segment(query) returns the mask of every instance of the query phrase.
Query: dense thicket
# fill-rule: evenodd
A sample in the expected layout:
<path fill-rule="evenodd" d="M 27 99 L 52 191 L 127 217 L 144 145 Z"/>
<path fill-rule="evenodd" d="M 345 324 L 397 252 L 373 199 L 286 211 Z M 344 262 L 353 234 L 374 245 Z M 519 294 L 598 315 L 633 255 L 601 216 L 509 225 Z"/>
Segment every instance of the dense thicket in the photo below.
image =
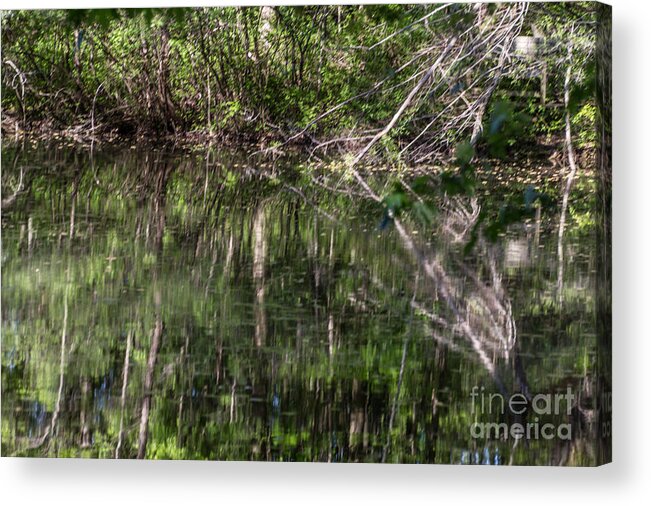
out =
<path fill-rule="evenodd" d="M 589 4 L 532 5 L 516 4 L 476 4 L 211 8 L 66 11 L 19 11 L 4 13 L 2 23 L 3 62 L 2 101 L 5 122 L 23 130 L 45 125 L 51 129 L 70 129 L 87 136 L 111 131 L 123 134 L 170 135 L 195 131 L 318 142 L 380 140 L 388 148 L 404 150 L 416 160 L 424 161 L 471 135 L 476 138 L 486 120 L 484 113 L 498 106 L 497 115 L 525 114 L 534 120 L 527 133 L 537 135 L 563 131 L 563 112 L 555 105 L 561 104 L 570 39 L 574 45 L 572 87 L 583 88 L 590 78 L 583 65 L 592 48 L 593 12 Z M 521 47 L 524 34 L 546 41 L 533 50 Z M 517 105 L 504 105 L 504 99 L 516 97 Z M 513 128 L 504 134 L 514 136 Z"/>
<path fill-rule="evenodd" d="M 97 124 L 107 121 L 126 128 L 171 132 L 188 129 L 251 130 L 303 124 L 312 119 L 322 104 L 333 104 L 370 88 L 377 77 L 386 75 L 424 41 L 424 33 L 413 31 L 405 38 L 387 43 L 379 52 L 352 47 L 373 43 L 427 12 L 427 7 L 377 6 L 367 8 L 328 6 L 305 7 L 241 8 L 67 12 L 63 11 L 10 12 L 3 19 L 3 44 L 5 60 L 3 108 L 25 114 L 28 120 L 52 120 L 56 126 L 68 126 L 85 117 L 87 128 L 94 109 Z M 360 103 L 355 106 L 370 120 L 385 115 L 393 104 Z"/>

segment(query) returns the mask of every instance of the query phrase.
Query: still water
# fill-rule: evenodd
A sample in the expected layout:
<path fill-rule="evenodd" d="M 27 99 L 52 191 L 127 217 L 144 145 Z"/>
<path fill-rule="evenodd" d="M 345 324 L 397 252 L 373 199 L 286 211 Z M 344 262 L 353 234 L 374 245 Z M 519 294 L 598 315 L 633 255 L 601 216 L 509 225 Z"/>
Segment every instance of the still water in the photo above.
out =
<path fill-rule="evenodd" d="M 594 364 L 594 235 L 589 215 L 573 195 L 563 247 L 564 269 L 559 281 L 558 210 L 516 226 L 494 243 L 479 243 L 470 255 L 463 255 L 464 214 L 442 206 L 429 229 L 414 223 L 402 234 L 393 226 L 380 226 L 382 210 L 360 195 L 351 180 L 332 174 L 311 178 L 307 160 L 262 160 L 230 151 L 186 152 L 124 147 L 90 151 L 69 146 L 3 147 L 3 196 L 10 195 L 22 176 L 25 189 L 2 212 L 2 455 L 11 456 L 477 464 L 594 464 L 588 423 L 592 402 L 590 388 Z M 571 426 L 571 439 L 479 437 L 471 429 L 475 422 L 514 422 L 512 415 L 480 405 L 485 396 L 568 392 L 574 395 L 569 412 L 527 413 L 519 421 Z M 496 183 L 484 182 L 482 206 L 501 199 Z M 382 174 L 371 176 L 376 186 Z"/>

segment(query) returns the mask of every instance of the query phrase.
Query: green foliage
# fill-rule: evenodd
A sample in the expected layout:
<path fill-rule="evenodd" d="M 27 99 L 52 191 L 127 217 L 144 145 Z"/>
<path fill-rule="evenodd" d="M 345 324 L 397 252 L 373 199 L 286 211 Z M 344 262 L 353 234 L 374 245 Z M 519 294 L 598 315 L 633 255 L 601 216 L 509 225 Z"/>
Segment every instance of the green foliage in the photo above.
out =
<path fill-rule="evenodd" d="M 489 240 L 494 241 L 501 235 L 504 234 L 509 226 L 515 223 L 519 223 L 525 219 L 533 217 L 535 212 L 534 203 L 539 202 L 545 207 L 551 204 L 550 199 L 544 194 L 538 192 L 531 185 L 520 195 L 511 201 L 504 203 L 500 208 L 496 216 L 485 228 L 485 234 Z"/>
<path fill-rule="evenodd" d="M 475 151 L 473 146 L 468 142 L 464 142 L 457 145 L 456 150 L 456 159 L 463 173 L 470 170 L 470 164 L 473 159 L 475 155 Z"/>
<path fill-rule="evenodd" d="M 499 100 L 492 105 L 487 125 L 484 128 L 484 137 L 490 153 L 494 157 L 501 158 L 505 157 L 509 148 L 513 146 L 519 141 L 524 130 L 530 121 L 530 117 L 523 112 L 516 110 L 516 106 L 512 102 L 504 100 Z"/>
<path fill-rule="evenodd" d="M 580 108 L 576 114 L 572 118 L 572 124 L 574 131 L 578 132 L 576 136 L 576 140 L 575 144 L 577 148 L 586 148 L 595 145 L 597 138 L 597 130 L 596 125 L 597 109 L 593 102 L 588 102 Z"/>
<path fill-rule="evenodd" d="M 232 101 L 225 101 L 220 104 L 220 108 L 222 112 L 220 115 L 220 126 L 223 127 L 227 126 L 229 122 L 235 119 L 239 116 L 242 111 L 241 103 L 237 99 Z"/>
<path fill-rule="evenodd" d="M 361 10 L 354 6 L 276 6 L 262 16 L 260 8 L 86 9 L 63 11 L 13 11 L 4 14 L 2 22 L 3 55 L 27 76 L 27 90 L 22 96 L 11 67 L 4 67 L 2 105 L 4 112 L 24 113 L 28 122 L 51 121 L 57 129 L 87 124 L 92 113 L 97 127 L 127 135 L 139 131 L 152 135 L 219 126 L 221 131 L 238 133 L 267 132 L 269 123 L 289 130 L 306 125 L 327 108 L 367 90 L 377 79 L 386 77 L 410 51 L 424 40 L 421 31 L 408 32 L 400 39 L 389 41 L 382 51 L 343 51 L 341 47 L 370 44 L 422 15 L 426 6 L 369 6 Z M 324 131 L 338 131 L 359 122 L 372 123 L 385 120 L 402 97 L 399 93 L 379 101 L 354 101 L 317 126 Z"/>
<path fill-rule="evenodd" d="M 579 75 L 579 79 L 575 80 L 574 84 L 570 91 L 570 96 L 568 104 L 568 108 L 571 115 L 576 114 L 581 107 L 588 102 L 594 99 L 594 95 L 596 88 L 596 72 L 594 60 L 592 60 L 582 67 Z"/>
<path fill-rule="evenodd" d="M 420 177 L 415 179 L 410 188 L 405 189 L 401 183 L 395 182 L 391 190 L 383 199 L 382 204 L 384 209 L 383 216 L 378 228 L 382 230 L 391 224 L 392 220 L 404 213 L 409 212 L 421 224 L 425 226 L 431 226 L 436 215 L 435 208 L 428 200 L 432 195 L 431 189 L 428 183 L 428 178 L 424 177 Z"/>
<path fill-rule="evenodd" d="M 422 176 L 416 178 L 407 192 L 401 183 L 394 183 L 391 192 L 383 199 L 384 213 L 379 228 L 384 229 L 390 224 L 392 219 L 408 212 L 423 225 L 429 226 L 433 220 L 435 206 L 424 199 L 433 198 L 441 192 L 448 196 L 474 196 L 477 183 L 477 177 L 474 165 L 476 156 L 475 149 L 470 142 L 462 142 L 456 145 L 455 154 L 456 169 L 446 170 L 439 175 L 439 185 L 432 185 L 430 177 Z M 534 216 L 536 204 L 545 209 L 551 207 L 553 202 L 550 196 L 529 185 L 519 194 L 515 195 L 501 205 L 495 212 L 482 208 L 470 232 L 468 240 L 464 247 L 464 254 L 469 254 L 475 246 L 481 233 L 490 241 L 495 241 L 507 231 L 510 226 Z M 530 119 L 528 115 L 517 111 L 513 103 L 503 100 L 499 100 L 492 105 L 490 117 L 484 131 L 482 142 L 486 145 L 493 156 L 504 156 L 509 146 L 513 146 L 522 134 Z"/>

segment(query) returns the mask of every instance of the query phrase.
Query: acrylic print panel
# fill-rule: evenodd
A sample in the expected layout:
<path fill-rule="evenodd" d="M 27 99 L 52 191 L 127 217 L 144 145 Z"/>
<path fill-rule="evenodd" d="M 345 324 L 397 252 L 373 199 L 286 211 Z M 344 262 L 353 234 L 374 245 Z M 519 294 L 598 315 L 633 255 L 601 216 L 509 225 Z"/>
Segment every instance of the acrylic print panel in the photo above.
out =
<path fill-rule="evenodd" d="M 594 466 L 610 461 L 610 178 L 610 8 L 599 3 L 532 3 L 8 11 L 2 15 L 2 452 L 3 456 L 457 464 Z"/>

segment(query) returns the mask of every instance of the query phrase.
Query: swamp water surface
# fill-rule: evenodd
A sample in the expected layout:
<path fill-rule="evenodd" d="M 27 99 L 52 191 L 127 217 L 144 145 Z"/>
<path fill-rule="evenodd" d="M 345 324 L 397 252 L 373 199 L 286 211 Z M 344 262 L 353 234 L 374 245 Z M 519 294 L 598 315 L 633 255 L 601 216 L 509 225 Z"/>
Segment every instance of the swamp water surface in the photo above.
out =
<path fill-rule="evenodd" d="M 590 412 L 590 380 L 594 359 L 594 236 L 590 225 L 570 218 L 565 235 L 562 305 L 559 300 L 557 215 L 515 227 L 493 244 L 479 245 L 469 257 L 451 236 L 413 226 L 407 233 L 423 248 L 439 276 L 433 281 L 411 255 L 396 227 L 379 225 L 382 215 L 371 202 L 357 195 L 352 180 L 341 184 L 352 196 L 312 182 L 300 160 L 263 162 L 232 152 L 177 153 L 135 149 L 18 148 L 3 147 L 3 195 L 10 194 L 22 170 L 29 185 L 2 217 L 2 455 L 121 458 L 478 464 L 593 464 L 585 427 L 564 411 L 541 416 L 529 411 L 524 422 L 571 423 L 572 439 L 475 438 L 470 428 L 475 421 L 513 422 L 495 403 L 491 412 L 479 404 L 487 393 L 557 393 L 572 389 L 578 409 Z M 435 215 L 432 230 L 460 229 L 443 210 Z"/>

